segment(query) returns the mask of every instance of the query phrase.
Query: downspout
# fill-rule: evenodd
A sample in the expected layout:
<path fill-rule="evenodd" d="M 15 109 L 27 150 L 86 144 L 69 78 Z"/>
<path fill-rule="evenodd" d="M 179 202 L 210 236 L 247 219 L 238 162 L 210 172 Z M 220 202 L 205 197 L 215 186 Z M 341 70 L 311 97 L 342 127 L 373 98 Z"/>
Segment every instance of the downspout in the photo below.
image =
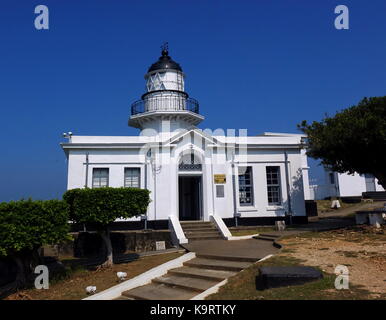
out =
<path fill-rule="evenodd" d="M 152 168 L 153 177 L 154 187 L 154 216 L 155 224 L 157 219 L 156 217 L 157 209 L 156 210 L 157 206 L 157 194 L 156 190 L 157 192 L 156 179 L 156 168 Z M 153 163 L 152 166 L 154 165 Z"/>
<path fill-rule="evenodd" d="M 148 165 L 146 159 L 145 161 L 145 178 L 144 176 L 145 182 L 145 189 L 148 190 L 148 186 L 147 175 Z M 147 213 L 146 211 L 144 222 L 144 230 L 147 230 Z"/>
<path fill-rule="evenodd" d="M 231 165 L 232 167 L 232 180 L 233 198 L 234 216 L 235 222 L 235 226 L 238 227 L 238 217 L 236 201 L 236 191 L 235 174 L 235 166 L 233 162 L 233 160 Z"/>
<path fill-rule="evenodd" d="M 292 207 L 291 203 L 290 186 L 288 168 L 288 158 L 287 151 L 284 151 L 285 161 L 285 171 L 287 191 L 288 210 L 289 220 L 290 220 L 290 224 L 292 224 Z"/>
<path fill-rule="evenodd" d="M 85 188 L 89 187 L 88 186 L 88 179 L 89 163 L 89 154 L 87 151 L 86 156 L 86 169 L 85 184 Z"/>
<path fill-rule="evenodd" d="M 85 188 L 88 188 L 88 179 L 89 163 L 89 152 L 86 152 L 86 175 Z M 82 231 L 86 232 L 87 231 L 86 226 L 86 224 L 83 224 L 83 228 L 84 230 Z"/>

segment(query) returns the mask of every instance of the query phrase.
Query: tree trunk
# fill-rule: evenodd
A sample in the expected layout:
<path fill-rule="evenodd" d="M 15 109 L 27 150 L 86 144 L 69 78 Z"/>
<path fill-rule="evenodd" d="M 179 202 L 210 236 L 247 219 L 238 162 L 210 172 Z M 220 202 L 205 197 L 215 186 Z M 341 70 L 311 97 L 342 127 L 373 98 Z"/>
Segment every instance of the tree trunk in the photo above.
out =
<path fill-rule="evenodd" d="M 19 257 L 15 256 L 13 259 L 15 263 L 17 268 L 17 272 L 16 277 L 14 284 L 17 290 L 25 286 L 27 282 L 26 270 L 25 266 L 25 262 Z"/>
<path fill-rule="evenodd" d="M 101 265 L 104 267 L 111 267 L 113 264 L 113 256 L 112 245 L 110 237 L 110 232 L 108 228 L 107 227 L 104 231 L 100 232 L 100 234 L 104 242 L 106 251 L 106 259 L 104 263 Z"/>

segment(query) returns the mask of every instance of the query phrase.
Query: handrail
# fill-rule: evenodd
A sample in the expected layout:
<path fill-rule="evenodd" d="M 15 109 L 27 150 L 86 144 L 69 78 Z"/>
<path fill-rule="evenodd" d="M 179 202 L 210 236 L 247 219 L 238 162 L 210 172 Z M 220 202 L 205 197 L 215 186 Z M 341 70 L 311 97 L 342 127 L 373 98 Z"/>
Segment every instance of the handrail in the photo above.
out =
<path fill-rule="evenodd" d="M 169 218 L 169 228 L 172 232 L 172 239 L 175 244 L 181 244 L 188 243 L 188 239 L 186 238 L 178 218 L 176 216 L 172 215 L 170 215 Z"/>
<path fill-rule="evenodd" d="M 183 96 L 175 96 L 171 95 L 169 96 L 165 96 L 147 97 L 143 99 L 134 102 L 131 106 L 131 115 L 135 115 L 147 112 L 156 111 L 189 111 L 194 113 L 199 114 L 199 105 L 198 101 L 192 98 L 187 98 Z"/>

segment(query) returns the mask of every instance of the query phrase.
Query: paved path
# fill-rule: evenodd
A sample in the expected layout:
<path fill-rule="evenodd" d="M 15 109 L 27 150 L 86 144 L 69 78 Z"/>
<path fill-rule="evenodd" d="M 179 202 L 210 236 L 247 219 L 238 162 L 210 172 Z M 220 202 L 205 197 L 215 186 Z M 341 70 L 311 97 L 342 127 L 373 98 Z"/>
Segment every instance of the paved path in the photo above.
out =
<path fill-rule="evenodd" d="M 274 247 L 272 241 L 268 241 L 252 239 L 244 240 L 232 240 L 234 241 L 218 239 L 220 240 L 205 240 L 193 241 L 187 244 L 182 245 L 186 250 L 197 253 L 195 255 L 203 255 L 216 257 L 226 259 L 228 259 L 232 257 L 241 259 L 246 258 L 254 259 L 256 261 L 261 259 L 270 254 L 276 253 L 278 249 Z"/>
<path fill-rule="evenodd" d="M 153 279 L 151 283 L 123 292 L 121 296 L 117 300 L 137 299 L 146 300 L 188 300 L 214 286 L 220 282 L 232 276 L 268 255 L 276 253 L 278 250 L 273 244 L 278 235 L 267 235 L 267 238 L 263 239 L 233 240 L 235 241 L 219 239 L 194 240 L 182 246 L 188 251 L 196 252 L 196 258 L 185 262 L 182 267 L 169 270 L 166 275 Z M 202 238 L 209 238 L 205 234 Z"/>

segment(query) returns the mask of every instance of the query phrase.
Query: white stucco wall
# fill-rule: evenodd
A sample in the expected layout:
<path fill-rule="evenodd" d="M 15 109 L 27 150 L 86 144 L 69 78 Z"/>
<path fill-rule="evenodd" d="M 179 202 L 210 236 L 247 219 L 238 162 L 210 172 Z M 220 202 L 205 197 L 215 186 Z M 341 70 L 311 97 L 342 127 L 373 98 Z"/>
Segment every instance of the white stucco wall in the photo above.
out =
<path fill-rule="evenodd" d="M 362 193 L 368 191 L 366 185 L 366 180 L 365 176 L 357 173 L 351 174 L 332 172 L 328 170 L 325 170 L 325 178 L 324 184 L 310 186 L 311 196 L 315 199 L 322 199 L 326 197 L 354 197 L 362 196 Z M 375 178 L 375 191 L 384 191 L 381 185 L 378 184 L 378 180 Z M 330 180 L 330 176 L 331 172 L 335 178 L 335 182 L 333 185 Z"/>
<path fill-rule="evenodd" d="M 149 220 L 167 220 L 170 215 L 179 216 L 178 201 L 178 175 L 183 174 L 202 174 L 202 207 L 204 220 L 209 220 L 210 214 L 214 213 L 223 218 L 233 218 L 235 214 L 235 207 L 241 217 L 268 217 L 283 216 L 289 209 L 288 201 L 284 151 L 287 150 L 288 158 L 288 172 L 290 184 L 290 193 L 292 210 L 294 215 L 305 215 L 304 199 L 305 195 L 304 184 L 308 185 L 308 171 L 303 152 L 298 148 L 294 147 L 299 140 L 295 137 L 248 137 L 248 147 L 247 156 L 236 153 L 233 159 L 234 167 L 232 172 L 232 159 L 229 155 L 228 151 L 220 142 L 216 143 L 211 137 L 207 140 L 195 131 L 165 145 L 155 157 L 153 152 L 153 165 L 151 165 L 139 143 L 153 141 L 174 135 L 168 134 L 159 135 L 152 138 L 144 137 L 73 137 L 71 143 L 64 145 L 65 149 L 68 154 L 68 189 L 77 188 L 83 188 L 86 184 L 86 153 L 88 153 L 88 177 L 87 186 L 92 188 L 92 176 L 93 168 L 109 168 L 109 187 L 124 187 L 124 168 L 129 167 L 137 167 L 141 169 L 141 188 L 147 187 L 151 192 L 151 202 L 147 215 Z M 252 207 L 239 206 L 238 195 L 238 166 L 252 166 L 254 201 Z M 266 166 L 280 166 L 282 204 L 278 206 L 268 206 L 266 179 Z M 194 152 L 202 164 L 202 171 L 194 173 L 190 172 L 183 173 L 178 171 L 178 163 L 181 156 L 184 152 Z M 224 197 L 220 198 L 216 196 L 213 174 L 225 174 Z M 232 173 L 236 173 L 235 180 L 236 203 L 235 205 L 232 177 Z M 228 138 L 224 137 L 216 137 L 219 141 L 226 142 Z M 307 177 L 303 176 L 306 171 Z"/>

